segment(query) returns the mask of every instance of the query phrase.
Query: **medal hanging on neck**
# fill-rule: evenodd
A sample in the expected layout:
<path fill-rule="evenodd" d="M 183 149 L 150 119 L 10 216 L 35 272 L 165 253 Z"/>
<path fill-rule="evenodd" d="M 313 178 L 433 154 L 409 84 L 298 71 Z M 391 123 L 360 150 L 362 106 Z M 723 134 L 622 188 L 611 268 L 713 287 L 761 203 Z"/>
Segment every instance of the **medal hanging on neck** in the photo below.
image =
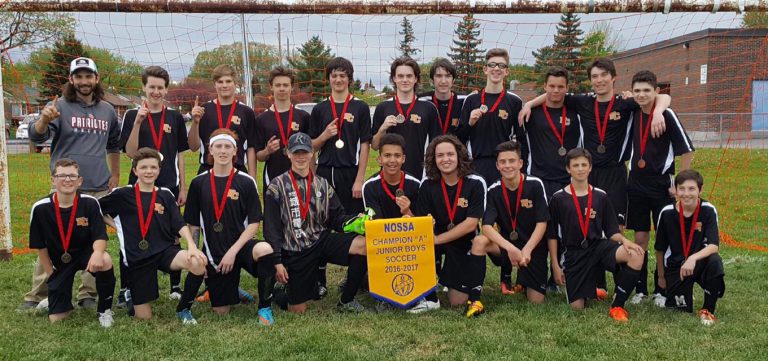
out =
<path fill-rule="evenodd" d="M 235 169 L 233 168 L 230 173 L 228 177 L 227 182 L 223 194 L 221 198 L 221 202 L 217 199 L 219 198 L 216 190 L 214 170 L 211 168 L 210 175 L 210 182 L 212 198 L 214 209 L 214 214 L 216 221 L 213 226 L 213 231 L 217 233 L 222 232 L 224 228 L 221 220 L 223 213 L 224 208 L 226 204 L 228 198 L 228 194 L 235 174 Z"/>
<path fill-rule="evenodd" d="M 405 122 L 405 120 L 410 118 L 411 111 L 412 111 L 416 103 L 417 99 L 415 94 L 406 112 L 404 114 L 399 98 L 397 94 L 395 94 L 395 104 L 398 111 L 396 118 L 397 123 L 401 124 Z"/>
<path fill-rule="evenodd" d="M 160 121 L 160 126 L 156 133 L 155 131 L 155 127 L 151 112 L 148 112 L 147 115 L 149 122 L 150 130 L 156 150 L 160 153 L 163 140 L 165 121 L 166 108 L 167 107 L 163 106 Z"/>
<path fill-rule="evenodd" d="M 146 236 L 148 232 L 154 213 L 154 207 L 156 199 L 156 190 L 153 185 L 151 200 L 146 218 L 144 217 L 140 191 L 138 182 L 134 185 L 135 193 L 135 197 L 140 228 L 141 239 L 138 244 L 138 248 L 142 251 L 145 251 L 149 249 L 149 243 Z"/>
<path fill-rule="evenodd" d="M 572 198 L 576 211 L 580 228 L 583 235 L 583 239 L 580 245 L 584 250 L 588 247 L 588 243 L 587 239 L 591 213 L 592 209 L 592 200 L 593 200 L 591 187 L 587 184 L 588 199 L 586 211 L 584 216 L 582 216 L 582 209 L 579 202 L 575 189 L 572 184 L 569 185 L 570 189 Z"/>
<path fill-rule="evenodd" d="M 600 143 L 597 148 L 597 153 L 604 154 L 606 151 L 606 147 L 604 144 L 607 130 L 608 122 L 614 103 L 615 97 L 611 97 L 611 99 L 606 110 L 606 112 L 602 120 L 600 118 L 599 105 L 596 97 L 594 103 L 594 108 L 596 124 Z"/>
<path fill-rule="evenodd" d="M 64 251 L 60 258 L 63 263 L 67 264 L 72 261 L 72 255 L 68 252 L 73 232 L 79 200 L 79 194 L 75 195 L 70 216 L 68 222 L 67 230 L 65 234 L 60 206 L 58 199 L 58 194 L 54 193 L 53 197 L 57 226 L 62 244 L 62 247 Z"/>
<path fill-rule="evenodd" d="M 299 203 L 300 212 L 302 223 L 306 218 L 310 206 L 311 198 L 311 192 L 313 176 L 311 170 L 308 174 L 306 182 L 304 202 L 302 199 L 298 185 L 294 176 L 293 170 L 289 170 L 288 172 L 291 179 L 294 190 Z"/>
<path fill-rule="evenodd" d="M 549 125 L 560 145 L 558 151 L 558 155 L 563 156 L 567 154 L 566 147 L 565 149 L 564 144 L 566 129 L 566 113 L 567 113 L 565 105 L 563 105 L 561 119 L 561 130 L 562 131 L 558 132 L 554 123 L 549 113 L 546 105 L 543 105 L 542 108 Z"/>
<path fill-rule="evenodd" d="M 385 192 L 391 200 L 395 201 L 396 197 L 400 197 L 404 195 L 404 175 L 405 175 L 403 171 L 400 172 L 400 181 L 399 186 L 394 195 L 391 192 L 385 180 L 384 174 L 381 170 L 380 175 L 382 187 Z"/>
<path fill-rule="evenodd" d="M 694 212 L 688 237 L 686 237 L 684 218 L 684 214 L 682 202 L 679 202 L 679 219 L 681 234 L 681 238 L 682 246 L 685 258 L 687 260 L 690 254 L 694 234 L 698 220 L 700 209 L 701 203 L 698 199 L 696 208 Z"/>
<path fill-rule="evenodd" d="M 280 115 L 275 103 L 273 103 L 274 112 L 276 120 L 278 127 L 279 133 L 283 147 L 283 153 L 287 149 L 288 143 L 288 139 L 290 136 L 293 122 L 294 106 L 293 104 L 290 105 L 289 110 L 289 118 L 287 126 L 287 132 L 285 132 Z"/>
<path fill-rule="evenodd" d="M 655 103 L 649 116 L 648 121 L 644 127 L 643 118 L 643 112 L 644 111 L 640 110 L 639 122 L 640 138 L 640 156 L 637 165 L 640 169 L 646 168 L 646 162 L 644 159 L 644 155 L 646 148 L 647 143 L 650 132 L 651 125 L 653 117 L 653 113 L 655 110 Z"/>
<path fill-rule="evenodd" d="M 335 147 L 338 149 L 342 149 L 345 144 L 342 138 L 342 128 L 344 124 L 344 118 L 347 112 L 348 106 L 351 99 L 351 94 L 348 94 L 344 102 L 341 117 L 337 112 L 335 101 L 332 95 L 329 98 L 330 103 L 334 119 L 333 121 L 337 122 L 338 139 L 335 143 Z"/>
<path fill-rule="evenodd" d="M 456 193 L 454 197 L 453 206 L 451 206 L 445 182 L 444 180 L 441 180 L 442 191 L 446 208 L 450 223 L 448 224 L 447 229 L 449 231 L 454 228 L 455 224 L 454 223 L 455 216 L 458 206 L 458 201 L 460 197 L 461 192 L 463 183 L 463 178 L 460 178 L 458 182 L 457 189 Z"/>
<path fill-rule="evenodd" d="M 227 119 L 226 125 L 223 123 L 221 107 L 220 103 L 220 99 L 217 98 L 216 102 L 217 116 L 219 128 L 223 128 L 230 129 L 231 124 L 233 116 L 235 112 L 235 109 L 237 105 L 237 100 L 234 100 L 231 106 L 229 115 Z"/>
<path fill-rule="evenodd" d="M 455 95 L 451 92 L 451 96 L 449 101 L 446 116 L 444 121 L 440 115 L 439 107 L 439 103 L 437 97 L 433 93 L 433 103 L 437 109 L 438 120 L 444 135 L 448 133 L 447 132 L 451 119 L 452 112 Z"/>
<path fill-rule="evenodd" d="M 501 181 L 501 186 L 504 199 L 510 220 L 512 230 L 509 235 L 509 240 L 513 242 L 519 240 L 519 234 L 516 227 L 517 221 L 519 214 L 519 208 L 524 187 L 524 176 L 520 174 L 519 182 L 517 190 L 517 194 L 515 208 L 515 215 L 513 218 L 512 214 L 511 207 L 507 190 L 505 185 Z"/>
<path fill-rule="evenodd" d="M 502 99 L 504 98 L 505 92 L 504 88 L 503 87 L 500 94 L 499 92 L 499 96 L 498 98 L 491 108 L 489 109 L 485 102 L 485 97 L 486 93 L 485 89 L 482 90 L 481 95 L 481 104 L 480 108 L 479 108 L 482 113 L 495 112 L 499 106 Z"/>

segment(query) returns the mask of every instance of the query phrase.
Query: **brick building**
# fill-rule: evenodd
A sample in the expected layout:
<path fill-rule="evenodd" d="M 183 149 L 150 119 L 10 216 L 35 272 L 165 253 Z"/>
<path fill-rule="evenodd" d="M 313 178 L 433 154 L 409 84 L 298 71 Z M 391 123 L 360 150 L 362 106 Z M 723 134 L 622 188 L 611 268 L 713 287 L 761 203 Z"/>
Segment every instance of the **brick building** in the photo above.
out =
<path fill-rule="evenodd" d="M 650 70 L 657 74 L 662 92 L 670 94 L 673 98 L 672 108 L 678 113 L 686 128 L 696 138 L 719 136 L 723 133 L 760 131 L 768 129 L 768 29 L 706 29 L 660 42 L 622 52 L 613 56 L 617 70 L 617 89 L 631 89 L 631 79 L 634 73 L 640 70 Z"/>

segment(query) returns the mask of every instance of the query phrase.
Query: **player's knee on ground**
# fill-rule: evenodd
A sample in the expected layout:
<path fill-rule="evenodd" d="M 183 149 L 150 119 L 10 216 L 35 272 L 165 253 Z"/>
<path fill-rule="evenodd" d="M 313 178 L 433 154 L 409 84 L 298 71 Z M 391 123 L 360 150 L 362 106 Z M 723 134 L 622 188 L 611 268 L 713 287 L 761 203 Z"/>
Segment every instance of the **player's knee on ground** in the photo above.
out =
<path fill-rule="evenodd" d="M 468 295 L 464 293 L 454 289 L 449 289 L 448 293 L 448 297 L 450 305 L 453 307 L 462 306 L 466 305 L 466 304 L 468 300 Z"/>
<path fill-rule="evenodd" d="M 68 312 L 64 312 L 55 314 L 50 314 L 49 317 L 49 321 L 52 323 L 54 323 L 62 320 L 68 317 L 71 313 L 71 311 L 66 311 Z"/>
<path fill-rule="evenodd" d="M 358 236 L 354 238 L 349 250 L 349 254 L 354 255 L 359 255 L 364 256 L 367 254 L 366 252 L 365 237 L 361 236 Z"/>
<path fill-rule="evenodd" d="M 302 304 L 292 305 L 288 304 L 288 310 L 289 312 L 298 314 L 302 314 L 306 311 L 307 307 L 307 303 L 300 303 Z"/>
<path fill-rule="evenodd" d="M 582 310 L 586 307 L 585 306 L 586 303 L 584 299 L 578 299 L 569 304 L 572 310 Z"/>
<path fill-rule="evenodd" d="M 545 299 L 545 295 L 534 290 L 530 288 L 526 289 L 526 293 L 528 301 L 534 304 L 541 304 L 543 303 Z"/>
<path fill-rule="evenodd" d="M 218 315 L 225 315 L 229 313 L 230 311 L 230 306 L 223 306 L 219 307 L 212 307 L 214 313 Z"/>
<path fill-rule="evenodd" d="M 259 242 L 254 245 L 254 246 L 252 250 L 252 255 L 254 260 L 257 260 L 262 257 L 273 253 L 273 250 L 269 243 L 265 242 Z"/>
<path fill-rule="evenodd" d="M 137 319 L 143 320 L 147 320 L 151 319 L 152 315 L 151 305 L 148 303 L 145 304 L 137 305 L 132 306 L 134 307 L 134 317 Z"/>
<path fill-rule="evenodd" d="M 477 235 L 472 241 L 471 254 L 476 255 L 484 255 L 488 252 L 486 250 L 490 244 L 490 240 L 486 237 L 482 235 Z"/>

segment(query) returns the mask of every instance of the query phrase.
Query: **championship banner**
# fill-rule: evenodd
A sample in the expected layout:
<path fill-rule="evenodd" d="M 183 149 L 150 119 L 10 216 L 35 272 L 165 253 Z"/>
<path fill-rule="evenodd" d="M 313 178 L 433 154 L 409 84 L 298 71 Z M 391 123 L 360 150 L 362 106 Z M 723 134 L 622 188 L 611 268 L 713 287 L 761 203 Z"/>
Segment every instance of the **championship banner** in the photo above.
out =
<path fill-rule="evenodd" d="M 374 298 L 388 302 L 400 308 L 408 308 L 427 294 L 431 292 L 436 286 L 436 275 L 434 249 L 434 234 L 432 217 L 411 217 L 405 218 L 370 220 L 365 222 L 369 284 L 370 293 Z"/>

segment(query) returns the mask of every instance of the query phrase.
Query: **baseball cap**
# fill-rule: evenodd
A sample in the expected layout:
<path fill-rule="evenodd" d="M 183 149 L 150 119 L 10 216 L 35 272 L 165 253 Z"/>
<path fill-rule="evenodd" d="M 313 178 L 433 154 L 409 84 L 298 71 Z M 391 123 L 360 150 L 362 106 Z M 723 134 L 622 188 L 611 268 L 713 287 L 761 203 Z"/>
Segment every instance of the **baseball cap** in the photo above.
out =
<path fill-rule="evenodd" d="M 299 132 L 292 134 L 289 139 L 288 144 L 288 151 L 292 153 L 300 151 L 312 152 L 312 146 L 311 139 L 306 133 Z"/>
<path fill-rule="evenodd" d="M 97 68 L 95 63 L 91 58 L 80 57 L 73 60 L 70 65 L 70 75 L 81 69 L 88 69 L 94 73 L 98 73 Z"/>

